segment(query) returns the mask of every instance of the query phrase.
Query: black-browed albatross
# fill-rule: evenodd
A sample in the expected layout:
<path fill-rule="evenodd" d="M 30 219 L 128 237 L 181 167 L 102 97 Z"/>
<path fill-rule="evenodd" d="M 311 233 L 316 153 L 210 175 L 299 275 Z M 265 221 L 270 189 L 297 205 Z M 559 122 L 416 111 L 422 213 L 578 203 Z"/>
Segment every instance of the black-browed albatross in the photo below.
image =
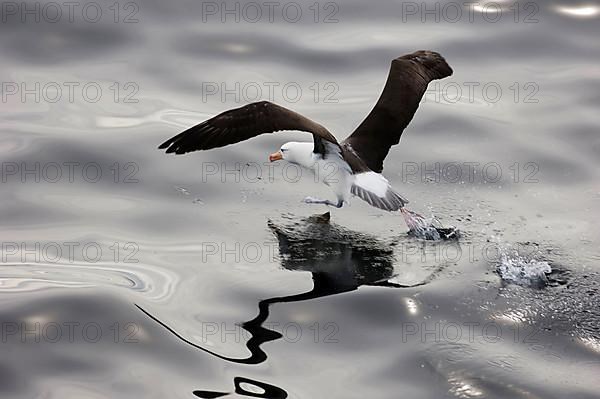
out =
<path fill-rule="evenodd" d="M 440 54 L 432 51 L 419 51 L 394 59 L 383 91 L 372 111 L 350 136 L 340 143 L 325 127 L 293 111 L 267 101 L 256 102 L 239 108 L 229 110 L 188 129 L 158 146 L 168 153 L 182 154 L 221 147 L 240 142 L 265 133 L 296 130 L 312 133 L 314 142 L 290 142 L 283 144 L 279 150 L 268 157 L 271 162 L 282 159 L 314 171 L 321 182 L 331 187 L 336 195 L 336 202 L 308 197 L 303 200 L 307 203 L 324 204 L 341 208 L 353 194 L 375 207 L 388 211 L 395 211 L 403 208 L 408 201 L 394 190 L 382 173 L 384 160 L 393 145 L 398 144 L 402 133 L 413 117 L 430 81 L 450 76 L 453 71 Z"/>

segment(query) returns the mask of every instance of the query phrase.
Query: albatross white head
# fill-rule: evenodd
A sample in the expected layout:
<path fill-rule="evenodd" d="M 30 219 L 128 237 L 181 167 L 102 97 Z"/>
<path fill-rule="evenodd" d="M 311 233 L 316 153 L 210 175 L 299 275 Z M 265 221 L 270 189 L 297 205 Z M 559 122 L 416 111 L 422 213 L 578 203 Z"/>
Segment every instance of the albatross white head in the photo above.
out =
<path fill-rule="evenodd" d="M 297 164 L 306 168 L 313 168 L 315 161 L 314 155 L 313 157 L 314 144 L 309 142 L 289 142 L 282 145 L 279 151 L 269 155 L 269 161 L 272 162 L 283 159 L 291 163 Z"/>

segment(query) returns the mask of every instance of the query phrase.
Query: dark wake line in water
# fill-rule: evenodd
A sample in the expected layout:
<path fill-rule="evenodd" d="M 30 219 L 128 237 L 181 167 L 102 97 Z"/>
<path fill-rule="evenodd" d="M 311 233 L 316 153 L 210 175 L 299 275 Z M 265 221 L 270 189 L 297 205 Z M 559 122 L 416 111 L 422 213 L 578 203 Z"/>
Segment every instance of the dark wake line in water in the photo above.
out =
<path fill-rule="evenodd" d="M 268 356 L 260 347 L 264 343 L 282 338 L 281 334 L 275 331 L 264 328 L 262 324 L 266 321 L 270 314 L 269 309 L 272 304 L 304 301 L 355 290 L 359 287 L 340 289 L 330 284 L 330 279 L 323 273 L 313 273 L 313 279 L 314 285 L 312 290 L 303 293 L 280 297 L 275 297 L 259 301 L 258 305 L 259 313 L 254 319 L 242 323 L 241 326 L 251 334 L 251 338 L 247 341 L 246 346 L 251 353 L 251 356 L 242 359 L 223 356 L 188 340 L 167 324 L 137 304 L 134 305 L 147 316 L 185 343 L 195 348 L 227 361 L 242 364 L 258 364 L 264 362 Z M 410 288 L 425 285 L 428 281 L 421 282 L 413 285 L 402 285 L 385 281 L 371 284 L 378 286 L 400 288 Z"/>
<path fill-rule="evenodd" d="M 164 328 L 171 333 L 180 340 L 189 345 L 195 348 L 203 351 L 221 359 L 232 362 L 246 364 L 257 364 L 265 360 L 267 356 L 262 350 L 258 349 L 259 353 L 254 353 L 249 357 L 245 359 L 241 359 L 231 358 L 224 356 L 205 348 L 195 343 L 190 341 L 186 338 L 181 335 L 171 327 L 147 311 L 137 304 L 134 305 L 147 316 L 153 320 Z M 272 333 L 279 334 L 274 332 Z M 280 338 L 278 337 L 273 339 Z"/>
<path fill-rule="evenodd" d="M 185 338 L 174 329 L 146 310 L 137 304 L 134 305 L 147 316 L 153 320 L 186 344 L 226 361 L 242 364 L 258 364 L 263 362 L 268 358 L 267 354 L 259 347 L 264 343 L 282 338 L 281 334 L 277 332 L 263 327 L 262 325 L 267 319 L 270 313 L 269 308 L 272 304 L 279 303 L 286 303 L 303 301 L 354 290 L 358 287 L 342 290 L 336 289 L 329 286 L 325 279 L 316 278 L 313 277 L 315 283 L 313 289 L 307 292 L 287 296 L 271 298 L 259 301 L 258 305 L 259 311 L 258 315 L 253 319 L 242 323 L 241 326 L 251 334 L 251 338 L 247 341 L 246 346 L 251 353 L 250 357 L 244 358 L 232 358 L 221 355 L 199 345 Z M 395 284 L 389 283 L 390 286 L 398 286 Z"/>
<path fill-rule="evenodd" d="M 268 224 L 278 240 L 282 267 L 289 270 L 311 272 L 313 283 L 312 290 L 302 293 L 265 299 L 258 301 L 258 316 L 241 324 L 242 328 L 249 332 L 251 336 L 245 344 L 251 355 L 246 358 L 234 358 L 221 355 L 188 340 L 168 325 L 136 303 L 137 308 L 184 343 L 220 359 L 233 363 L 254 365 L 267 361 L 268 354 L 260 348 L 262 344 L 282 338 L 281 333 L 262 327 L 270 314 L 270 308 L 272 304 L 306 301 L 327 296 L 353 291 L 364 285 L 399 288 L 411 288 L 424 285 L 431 281 L 436 273 L 432 273 L 427 279 L 416 284 L 406 285 L 388 281 L 393 275 L 393 251 L 373 237 L 343 229 L 329 223 L 328 214 L 305 219 L 304 229 L 293 226 L 278 226 L 272 222 Z M 236 393 L 254 397 L 287 398 L 287 393 L 278 387 L 237 376 L 234 380 Z M 225 392 L 195 390 L 194 395 L 204 398 L 216 398 L 230 394 Z M 264 390 L 263 395 L 243 390 L 241 383 L 253 384 Z"/>
<path fill-rule="evenodd" d="M 259 313 L 255 318 L 240 325 L 251 334 L 251 338 L 247 341 L 246 346 L 251 353 L 250 357 L 243 359 L 230 358 L 214 352 L 188 340 L 168 325 L 137 304 L 134 305 L 146 315 L 186 344 L 223 360 L 241 364 L 258 364 L 267 360 L 268 356 L 260 347 L 264 343 L 282 338 L 281 334 L 275 331 L 267 329 L 262 326 L 269 316 L 269 309 L 271 305 L 278 303 L 286 303 L 304 301 L 355 290 L 359 287 L 340 289 L 330 282 L 333 281 L 323 273 L 313 273 L 313 289 L 303 293 L 280 297 L 275 297 L 259 301 L 258 305 Z M 285 399 L 288 395 L 283 389 L 264 383 L 247 379 L 243 377 L 236 377 L 234 381 L 236 393 L 248 396 L 278 399 Z M 225 392 L 218 392 L 198 390 L 193 392 L 197 397 L 206 398 L 216 398 L 229 394 Z M 381 286 L 409 288 L 426 284 L 425 282 L 407 286 L 385 281 L 372 284 Z M 264 390 L 264 394 L 257 394 L 243 389 L 240 383 L 246 383 L 254 385 Z"/>
<path fill-rule="evenodd" d="M 242 364 L 258 364 L 264 362 L 268 356 L 260 347 L 264 343 L 282 338 L 281 334 L 262 326 L 269 316 L 269 309 L 272 304 L 304 301 L 355 290 L 362 285 L 366 285 L 399 288 L 411 288 L 427 284 L 434 276 L 435 272 L 428 278 L 421 282 L 409 286 L 388 281 L 392 277 L 393 267 L 393 252 L 380 243 L 377 239 L 364 234 L 349 231 L 329 223 L 328 213 L 305 219 L 304 229 L 295 226 L 291 229 L 287 226 L 278 226 L 272 222 L 267 223 L 278 239 L 280 255 L 285 255 L 280 262 L 285 269 L 299 271 L 311 271 L 314 287 L 309 291 L 302 293 L 265 299 L 258 302 L 258 315 L 253 319 L 245 322 L 240 325 L 252 335 L 245 345 L 252 355 L 246 358 L 233 358 L 221 355 L 190 341 L 139 305 L 135 304 L 138 309 L 186 344 L 226 361 Z"/>
<path fill-rule="evenodd" d="M 258 304 L 259 314 L 252 320 L 242 323 L 241 326 L 251 334 L 251 338 L 247 341 L 246 346 L 251 353 L 250 357 L 243 359 L 230 358 L 216 353 L 190 341 L 181 335 L 168 325 L 137 304 L 134 305 L 146 315 L 186 344 L 226 361 L 243 364 L 258 364 L 267 360 L 268 356 L 260 347 L 263 343 L 282 338 L 281 334 L 275 331 L 267 329 L 262 326 L 269 316 L 269 308 L 271 304 L 304 301 L 355 289 L 339 290 L 327 283 L 328 279 L 321 279 L 313 275 L 314 285 L 310 291 L 298 294 L 261 300 Z M 287 392 L 280 388 L 275 386 L 241 377 L 234 378 L 235 392 L 246 396 L 279 399 L 287 398 Z M 217 398 L 229 394 L 224 392 L 197 390 L 192 393 L 200 398 Z M 265 390 L 261 395 L 245 390 L 241 385 L 242 383 L 251 384 Z"/>
<path fill-rule="evenodd" d="M 281 338 L 283 336 L 279 333 L 262 327 L 262 323 L 269 317 L 269 304 L 280 302 L 288 302 L 305 300 L 319 295 L 309 295 L 313 292 L 310 292 L 294 295 L 287 297 L 273 298 L 259 302 L 259 315 L 254 319 L 242 324 L 243 328 L 250 332 L 252 336 L 245 344 L 251 353 L 250 357 L 243 359 L 230 358 L 216 353 L 190 341 L 182 336 L 171 327 L 147 311 L 137 304 L 134 305 L 146 315 L 186 344 L 226 361 L 243 364 L 258 364 L 266 361 L 267 355 L 260 347 L 263 343 Z M 238 376 L 234 378 L 235 393 L 246 396 L 267 398 L 274 399 L 284 399 L 288 397 L 287 392 L 279 387 L 265 383 Z M 207 399 L 216 398 L 228 395 L 228 392 L 220 392 L 201 390 L 196 390 L 192 393 L 198 397 Z M 265 391 L 261 394 L 245 390 L 241 385 L 242 383 L 253 385 Z"/>

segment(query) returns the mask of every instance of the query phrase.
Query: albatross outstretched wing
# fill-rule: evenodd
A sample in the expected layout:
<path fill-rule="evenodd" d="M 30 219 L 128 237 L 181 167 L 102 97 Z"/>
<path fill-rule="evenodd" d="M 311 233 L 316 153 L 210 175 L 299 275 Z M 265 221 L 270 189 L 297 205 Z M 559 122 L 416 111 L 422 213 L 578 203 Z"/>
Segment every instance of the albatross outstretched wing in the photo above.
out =
<path fill-rule="evenodd" d="M 380 173 L 383 168 L 383 162 L 392 145 L 398 144 L 402 133 L 413 117 L 430 81 L 444 78 L 451 75 L 453 71 L 440 54 L 430 51 L 418 51 L 392 60 L 388 78 L 382 93 L 375 106 L 366 118 L 350 136 L 346 138 L 342 144 L 350 147 L 366 164 L 372 170 Z"/>
<path fill-rule="evenodd" d="M 158 149 L 166 149 L 167 153 L 183 154 L 194 151 L 211 149 L 225 146 L 243 141 L 262 134 L 286 130 L 292 130 L 303 131 L 312 133 L 315 144 L 315 152 L 325 154 L 328 142 L 340 146 L 334 136 L 323 126 L 297 113 L 286 108 L 267 101 L 261 101 L 238 108 L 229 110 L 188 129 L 161 144 Z"/>

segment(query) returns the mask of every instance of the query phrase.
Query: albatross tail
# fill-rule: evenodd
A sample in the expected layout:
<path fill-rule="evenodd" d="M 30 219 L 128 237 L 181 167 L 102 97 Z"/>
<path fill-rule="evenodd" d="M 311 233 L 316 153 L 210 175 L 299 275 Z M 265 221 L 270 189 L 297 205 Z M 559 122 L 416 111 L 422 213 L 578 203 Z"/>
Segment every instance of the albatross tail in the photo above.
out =
<path fill-rule="evenodd" d="M 392 188 L 387 179 L 378 173 L 370 171 L 354 175 L 354 181 L 351 187 L 351 193 L 360 198 L 374 207 L 388 211 L 396 211 L 404 207 L 409 201 L 399 194 Z"/>

